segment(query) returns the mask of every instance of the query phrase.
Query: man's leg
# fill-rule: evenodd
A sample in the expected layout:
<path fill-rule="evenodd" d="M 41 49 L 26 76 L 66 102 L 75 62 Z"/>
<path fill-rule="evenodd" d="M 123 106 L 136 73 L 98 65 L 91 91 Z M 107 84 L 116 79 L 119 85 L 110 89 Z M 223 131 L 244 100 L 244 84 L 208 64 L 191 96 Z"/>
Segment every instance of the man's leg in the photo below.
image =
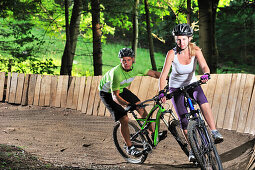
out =
<path fill-rule="evenodd" d="M 129 119 L 127 115 L 123 116 L 123 117 L 119 119 L 121 131 L 122 136 L 124 139 L 127 146 L 130 147 L 132 144 L 130 138 L 130 134 L 128 126 L 128 123 Z"/>

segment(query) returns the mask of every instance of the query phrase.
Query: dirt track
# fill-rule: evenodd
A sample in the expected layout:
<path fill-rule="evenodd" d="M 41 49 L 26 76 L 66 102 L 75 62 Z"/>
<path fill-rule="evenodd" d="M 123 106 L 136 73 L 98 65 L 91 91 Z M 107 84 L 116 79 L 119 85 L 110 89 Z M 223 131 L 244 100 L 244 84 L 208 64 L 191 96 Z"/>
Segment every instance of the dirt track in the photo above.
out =
<path fill-rule="evenodd" d="M 173 137 L 168 132 L 168 138 L 161 142 L 158 146 L 142 165 L 129 164 L 125 162 L 115 149 L 112 139 L 112 131 L 114 123 L 111 118 L 107 117 L 88 116 L 77 111 L 55 108 L 45 108 L 33 106 L 17 106 L 4 103 L 0 103 L 0 143 L 18 146 L 38 157 L 43 160 L 50 162 L 58 166 L 64 166 L 82 169 L 159 169 L 200 169 L 189 163 L 186 157 L 179 148 Z M 246 134 L 241 134 L 231 131 L 219 129 L 225 139 L 224 143 L 217 146 L 219 152 L 223 163 L 224 169 L 232 170 L 237 169 L 244 169 L 249 159 L 255 142 L 254 137 Z"/>

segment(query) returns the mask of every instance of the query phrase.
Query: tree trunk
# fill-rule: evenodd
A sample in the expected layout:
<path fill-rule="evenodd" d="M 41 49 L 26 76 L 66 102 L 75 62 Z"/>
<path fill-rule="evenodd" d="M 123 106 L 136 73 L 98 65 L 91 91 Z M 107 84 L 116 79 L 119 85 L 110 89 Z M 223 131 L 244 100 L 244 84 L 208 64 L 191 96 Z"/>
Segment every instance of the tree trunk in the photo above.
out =
<path fill-rule="evenodd" d="M 147 31 L 149 43 L 150 56 L 152 68 L 153 70 L 157 71 L 157 69 L 154 56 L 154 52 L 153 41 L 151 33 L 150 20 L 150 16 L 149 9 L 148 0 L 144 0 L 145 7 L 146 17 Z"/>
<path fill-rule="evenodd" d="M 133 33 L 132 48 L 135 54 L 135 58 L 137 56 L 137 52 L 138 38 L 138 10 L 139 0 L 134 0 L 133 13 Z"/>
<path fill-rule="evenodd" d="M 65 15 L 66 31 L 66 43 L 63 56 L 62 57 L 62 61 L 61 66 L 60 75 L 70 75 L 69 71 L 70 69 L 70 63 L 69 65 L 68 61 L 70 57 L 71 52 L 70 37 L 69 20 L 69 5 L 68 0 L 65 0 Z"/>
<path fill-rule="evenodd" d="M 211 73 L 216 73 L 217 65 L 218 54 L 216 46 L 215 35 L 215 31 L 216 9 L 218 5 L 218 0 L 212 0 L 214 1 L 208 0 L 198 0 L 199 10 L 199 46 L 201 47 L 206 60 L 211 71 Z"/>
<path fill-rule="evenodd" d="M 216 66 L 214 74 L 215 72 L 216 74 L 218 63 L 219 55 L 217 46 L 216 37 L 216 29 L 215 31 L 216 19 L 217 9 L 219 1 L 220 0 L 213 0 L 212 3 L 212 30 L 213 34 L 212 41 L 213 48 L 212 46 L 213 53 L 212 51 L 213 57 L 211 57 L 215 60 L 215 64 Z"/>
<path fill-rule="evenodd" d="M 71 77 L 73 61 L 75 54 L 77 42 L 78 37 L 79 33 L 80 24 L 82 7 L 82 0 L 74 0 L 74 4 L 72 12 L 72 18 L 71 16 L 70 27 L 69 24 L 69 17 L 68 6 L 65 7 L 66 19 L 66 43 L 64 53 L 62 59 L 61 70 L 60 74 L 63 75 L 70 75 Z M 68 5 L 67 3 L 66 1 L 66 5 Z M 64 0 L 67 1 L 69 0 Z"/>
<path fill-rule="evenodd" d="M 102 52 L 101 37 L 102 31 L 101 33 L 100 20 L 100 4 L 99 0 L 91 0 L 92 14 L 92 21 L 93 39 L 93 58 L 94 74 L 95 76 L 100 75 L 102 75 Z"/>
<path fill-rule="evenodd" d="M 191 25 L 191 11 L 192 13 L 191 8 L 191 0 L 187 0 L 187 24 Z"/>

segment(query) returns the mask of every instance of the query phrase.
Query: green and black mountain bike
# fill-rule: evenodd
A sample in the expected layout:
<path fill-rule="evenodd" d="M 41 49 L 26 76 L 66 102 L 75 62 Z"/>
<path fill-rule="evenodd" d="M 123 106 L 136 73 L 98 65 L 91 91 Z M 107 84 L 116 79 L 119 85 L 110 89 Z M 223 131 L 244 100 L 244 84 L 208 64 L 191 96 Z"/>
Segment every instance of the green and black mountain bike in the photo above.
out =
<path fill-rule="evenodd" d="M 162 105 L 157 94 L 156 96 L 139 104 L 138 107 L 145 107 L 149 105 L 147 103 L 152 101 L 154 102 L 153 107 L 146 118 L 142 119 L 137 118 L 137 116 L 132 109 L 128 111 L 135 117 L 135 121 L 129 121 L 130 137 L 132 144 L 137 148 L 144 153 L 138 157 L 131 156 L 126 153 L 126 145 L 122 136 L 120 132 L 120 124 L 118 123 L 114 126 L 113 135 L 114 142 L 117 149 L 124 159 L 131 163 L 143 163 L 146 159 L 149 153 L 158 145 L 159 141 L 159 136 L 158 136 L 161 120 L 165 124 L 180 146 L 184 153 L 188 156 L 189 151 L 187 142 L 181 129 L 180 126 L 179 120 L 176 118 L 171 109 L 165 109 Z M 184 99 L 185 105 L 189 111 L 186 115 L 189 121 L 188 126 L 188 134 L 187 134 L 190 146 L 193 151 L 196 158 L 196 162 L 200 165 L 201 169 L 206 170 L 206 169 L 221 170 L 223 169 L 221 161 L 216 148 L 203 118 L 200 110 L 194 108 L 194 105 L 198 103 L 188 94 L 188 90 L 195 88 L 204 83 L 200 80 L 187 86 L 184 86 L 175 91 L 171 93 L 166 95 L 168 100 L 172 98 L 172 97 L 181 93 L 184 94 Z M 149 137 L 148 129 L 151 122 L 155 123 L 155 131 L 154 140 Z M 170 118 L 167 122 L 164 117 L 166 114 L 170 114 Z M 152 116 L 156 111 L 156 117 L 154 120 Z M 168 87 L 164 88 L 167 89 Z"/>
<path fill-rule="evenodd" d="M 114 142 L 117 149 L 123 158 L 127 161 L 131 163 L 143 163 L 146 159 L 149 153 L 158 145 L 159 141 L 159 135 L 160 125 L 162 121 L 174 137 L 186 155 L 188 156 L 189 151 L 187 142 L 181 129 L 179 121 L 176 117 L 171 109 L 165 109 L 162 105 L 159 99 L 158 95 L 150 99 L 145 101 L 136 106 L 143 108 L 150 105 L 149 103 L 153 102 L 153 106 L 151 110 L 146 118 L 138 118 L 136 113 L 132 109 L 127 111 L 132 114 L 135 120 L 136 121 L 129 121 L 129 128 L 131 140 L 132 144 L 141 151 L 144 153 L 141 156 L 137 157 L 126 154 L 126 145 L 124 140 L 120 132 L 120 124 L 119 122 L 114 126 L 113 135 Z M 149 127 L 151 123 L 155 123 L 155 128 L 154 137 L 152 140 L 148 132 Z M 170 114 L 169 118 L 168 120 L 164 119 L 166 114 Z M 156 113 L 156 118 L 152 118 L 154 113 Z"/>

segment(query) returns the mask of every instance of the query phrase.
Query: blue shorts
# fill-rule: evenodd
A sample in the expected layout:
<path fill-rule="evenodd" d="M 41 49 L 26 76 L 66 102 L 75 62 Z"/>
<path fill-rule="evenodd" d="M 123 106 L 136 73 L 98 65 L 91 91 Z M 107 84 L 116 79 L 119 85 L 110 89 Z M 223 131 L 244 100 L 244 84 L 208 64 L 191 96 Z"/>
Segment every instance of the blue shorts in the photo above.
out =
<path fill-rule="evenodd" d="M 181 123 L 182 130 L 183 129 L 187 129 L 188 123 L 188 121 L 186 117 L 185 116 L 186 113 L 188 113 L 187 109 L 184 104 L 184 94 L 179 94 L 175 96 L 171 99 L 171 100 L 177 114 Z M 207 99 L 201 87 L 199 86 L 193 89 L 189 90 L 188 91 L 189 95 L 194 99 L 195 99 L 199 106 L 205 103 L 208 103 Z M 170 88 L 170 93 L 177 90 L 176 88 Z"/>
<path fill-rule="evenodd" d="M 115 121 L 117 121 L 124 116 L 128 114 L 127 113 L 123 107 L 115 102 L 112 97 L 112 95 L 113 94 L 101 91 L 100 92 L 100 97 L 102 101 L 105 105 L 106 107 L 110 112 Z M 119 94 L 122 98 L 130 103 L 134 104 L 140 101 L 138 97 L 129 90 L 125 88 L 124 88 L 122 93 Z"/>

